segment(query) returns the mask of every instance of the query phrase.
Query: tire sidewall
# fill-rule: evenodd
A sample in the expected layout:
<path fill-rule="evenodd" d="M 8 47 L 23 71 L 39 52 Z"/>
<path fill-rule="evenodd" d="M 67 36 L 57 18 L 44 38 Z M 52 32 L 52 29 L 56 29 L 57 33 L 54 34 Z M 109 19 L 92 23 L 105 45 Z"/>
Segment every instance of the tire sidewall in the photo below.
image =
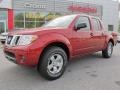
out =
<path fill-rule="evenodd" d="M 111 57 L 113 52 L 113 45 L 112 42 L 109 42 L 107 47 L 107 51 L 108 57 Z M 109 45 L 112 45 L 111 48 L 111 54 L 109 54 Z"/>
<path fill-rule="evenodd" d="M 47 73 L 52 77 L 57 77 L 62 76 L 60 75 L 64 72 L 66 64 L 66 57 L 65 59 L 66 56 L 62 53 L 58 51 L 59 52 L 55 53 L 54 52 L 49 55 L 51 56 L 55 54 L 60 54 L 62 56 L 63 60 L 63 64 L 62 68 L 59 73 L 58 73 L 55 75 L 50 73 L 48 69 L 47 68 Z M 48 61 L 49 63 L 49 60 Z"/>
<path fill-rule="evenodd" d="M 42 75 L 43 76 L 48 79 L 52 79 L 53 80 L 58 78 L 62 76 L 66 68 L 67 62 L 67 56 L 64 50 L 58 47 L 52 47 L 48 49 L 44 54 L 42 58 L 42 62 L 40 66 L 39 67 L 40 70 Z M 49 72 L 47 67 L 48 67 L 49 58 L 53 55 L 55 54 L 60 54 L 62 56 L 63 60 L 63 64 L 62 68 L 60 72 L 56 74 L 53 74 Z"/>

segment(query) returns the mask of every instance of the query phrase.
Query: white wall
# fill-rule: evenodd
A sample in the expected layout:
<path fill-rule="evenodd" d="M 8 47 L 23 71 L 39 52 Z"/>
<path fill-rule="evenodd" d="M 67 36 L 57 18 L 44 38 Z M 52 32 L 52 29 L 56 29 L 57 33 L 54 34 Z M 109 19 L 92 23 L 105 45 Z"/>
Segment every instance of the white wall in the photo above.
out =
<path fill-rule="evenodd" d="M 108 0 L 70 0 L 73 1 L 77 1 L 82 2 L 96 4 L 104 6 L 103 7 L 103 15 L 102 19 L 105 26 L 105 29 L 108 30 L 108 25 L 114 25 L 114 31 L 117 32 L 118 30 L 119 15 L 118 7 L 119 5 L 118 1 Z"/>

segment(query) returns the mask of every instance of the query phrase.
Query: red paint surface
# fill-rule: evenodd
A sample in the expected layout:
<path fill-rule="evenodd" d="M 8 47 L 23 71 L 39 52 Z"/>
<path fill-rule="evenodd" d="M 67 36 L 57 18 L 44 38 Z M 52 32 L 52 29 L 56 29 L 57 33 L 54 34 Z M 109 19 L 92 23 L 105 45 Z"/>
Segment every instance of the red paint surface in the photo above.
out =
<path fill-rule="evenodd" d="M 8 9 L 8 31 L 12 31 L 14 28 L 14 13 L 13 9 Z"/>

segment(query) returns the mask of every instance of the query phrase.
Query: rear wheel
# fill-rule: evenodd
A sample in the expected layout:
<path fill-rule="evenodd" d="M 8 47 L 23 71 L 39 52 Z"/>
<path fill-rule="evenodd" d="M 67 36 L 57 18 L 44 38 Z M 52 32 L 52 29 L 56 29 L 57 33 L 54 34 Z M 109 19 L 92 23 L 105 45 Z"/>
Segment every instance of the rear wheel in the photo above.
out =
<path fill-rule="evenodd" d="M 54 80 L 59 78 L 60 77 L 61 77 L 65 70 L 67 63 L 67 56 L 65 52 L 62 48 L 58 47 L 51 47 L 47 49 L 44 53 L 41 59 L 41 61 L 38 66 L 38 70 L 43 77 L 49 80 Z"/>
<path fill-rule="evenodd" d="M 110 58 L 112 56 L 113 50 L 113 43 L 111 42 L 109 42 L 106 49 L 102 51 L 102 54 L 104 58 Z"/>

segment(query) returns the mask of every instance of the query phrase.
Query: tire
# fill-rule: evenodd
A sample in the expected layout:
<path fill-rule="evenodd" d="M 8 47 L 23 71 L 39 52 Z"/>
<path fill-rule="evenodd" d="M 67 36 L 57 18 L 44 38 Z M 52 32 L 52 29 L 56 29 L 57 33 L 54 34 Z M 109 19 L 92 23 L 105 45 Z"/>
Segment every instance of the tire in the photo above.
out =
<path fill-rule="evenodd" d="M 102 56 L 105 58 L 110 58 L 112 56 L 113 50 L 113 43 L 111 42 L 109 42 L 105 50 L 102 51 Z"/>
<path fill-rule="evenodd" d="M 116 41 L 119 43 L 120 43 L 120 41 Z"/>
<path fill-rule="evenodd" d="M 5 44 L 5 41 L 1 41 L 1 44 Z"/>
<path fill-rule="evenodd" d="M 45 78 L 49 80 L 55 80 L 61 77 L 63 74 L 66 68 L 68 60 L 67 59 L 67 55 L 63 49 L 59 47 L 53 46 L 51 47 L 46 49 L 44 53 L 43 54 L 43 55 L 40 60 L 41 60 L 39 64 L 38 65 L 38 72 Z"/>

